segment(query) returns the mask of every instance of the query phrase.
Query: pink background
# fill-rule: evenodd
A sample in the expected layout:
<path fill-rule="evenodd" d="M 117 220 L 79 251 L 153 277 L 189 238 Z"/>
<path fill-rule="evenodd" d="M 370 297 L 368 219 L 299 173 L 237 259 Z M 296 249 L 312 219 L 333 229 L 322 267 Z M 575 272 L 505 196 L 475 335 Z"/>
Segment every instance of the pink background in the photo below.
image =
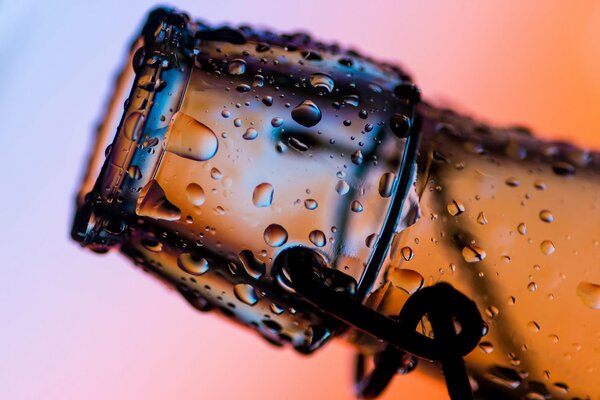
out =
<path fill-rule="evenodd" d="M 270 347 L 261 340 L 215 316 L 196 314 L 181 300 L 115 254 L 101 257 L 82 250 L 68 239 L 74 196 L 93 129 L 116 68 L 151 2 L 123 0 L 107 2 L 0 0 L 0 98 L 2 191 L 0 213 L 0 245 L 3 255 L 0 279 L 0 398 L 5 399 L 307 399 L 351 399 L 351 348 L 336 342 L 310 359 Z M 181 1 L 176 5 L 205 20 L 257 23 L 281 30 L 304 29 L 320 37 L 355 46 L 374 56 L 402 63 L 414 74 L 426 97 L 449 103 L 494 123 L 524 123 L 550 138 L 559 138 L 600 149 L 600 3 L 591 1 L 436 2 L 359 1 L 334 2 L 304 0 L 300 2 L 247 1 Z M 446 399 L 444 387 L 426 376 L 413 375 L 397 379 L 384 398 Z"/>

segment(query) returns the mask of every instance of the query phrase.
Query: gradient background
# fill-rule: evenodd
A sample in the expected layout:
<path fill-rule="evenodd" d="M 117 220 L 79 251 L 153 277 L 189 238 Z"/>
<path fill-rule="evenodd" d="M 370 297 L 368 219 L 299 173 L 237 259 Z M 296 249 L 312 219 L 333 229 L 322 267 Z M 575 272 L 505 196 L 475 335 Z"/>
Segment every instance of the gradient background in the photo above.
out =
<path fill-rule="evenodd" d="M 176 295 L 131 266 L 117 254 L 98 256 L 82 250 L 68 238 L 75 193 L 90 142 L 90 133 L 104 103 L 113 76 L 151 1 L 129 0 L 84 3 L 75 1 L 0 0 L 0 168 L 3 188 L 0 193 L 0 248 L 3 254 L 0 272 L 0 398 L 5 399 L 312 399 L 351 399 L 351 348 L 336 342 L 310 359 L 271 346 L 215 316 L 197 314 Z M 545 137 L 562 139 L 600 149 L 600 2 L 586 1 L 443 2 L 351 1 L 336 3 L 324 1 L 196 1 L 175 1 L 177 6 L 205 20 L 257 23 L 279 30 L 302 29 L 361 49 L 374 56 L 401 63 L 413 73 L 425 96 L 455 106 L 496 124 L 519 123 L 529 125 Z M 447 399 L 443 385 L 430 378 L 414 374 L 396 380 L 384 398 Z"/>

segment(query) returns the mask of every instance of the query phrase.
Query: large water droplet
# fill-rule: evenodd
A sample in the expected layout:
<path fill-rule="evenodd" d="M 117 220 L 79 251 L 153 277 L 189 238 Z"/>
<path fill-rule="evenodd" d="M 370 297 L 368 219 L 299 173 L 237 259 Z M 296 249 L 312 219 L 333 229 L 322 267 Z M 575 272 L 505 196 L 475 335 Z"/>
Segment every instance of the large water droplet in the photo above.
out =
<path fill-rule="evenodd" d="M 527 324 L 527 328 L 532 332 L 536 333 L 540 331 L 541 329 L 539 324 L 535 321 L 529 321 Z"/>
<path fill-rule="evenodd" d="M 548 240 L 541 241 L 540 248 L 543 254 L 548 255 L 550 255 L 554 253 L 555 251 L 555 247 L 552 241 Z"/>
<path fill-rule="evenodd" d="M 569 163 L 565 162 L 557 162 L 552 165 L 553 172 L 558 175 L 567 177 L 569 176 L 573 176 L 575 173 L 575 167 Z"/>
<path fill-rule="evenodd" d="M 212 168 L 210 172 L 211 178 L 215 180 L 219 180 L 223 178 L 223 175 L 220 170 L 216 168 Z"/>
<path fill-rule="evenodd" d="M 508 177 L 505 182 L 508 186 L 512 187 L 516 187 L 520 186 L 520 181 L 515 177 Z"/>
<path fill-rule="evenodd" d="M 336 192 L 341 195 L 345 195 L 349 190 L 350 188 L 347 182 L 343 180 L 340 180 L 336 183 L 335 188 Z"/>
<path fill-rule="evenodd" d="M 127 171 L 128 175 L 131 179 L 137 180 L 141 179 L 142 176 L 141 171 L 139 167 L 134 165 L 131 165 L 128 169 Z"/>
<path fill-rule="evenodd" d="M 456 216 L 464 212 L 465 211 L 465 207 L 464 206 L 460 201 L 456 200 L 451 200 L 447 205 L 447 209 L 448 213 L 452 216 Z"/>
<path fill-rule="evenodd" d="M 467 263 L 475 263 L 484 260 L 486 257 L 486 253 L 484 249 L 480 247 L 473 245 L 468 245 L 463 248 L 462 253 L 463 257 Z"/>
<path fill-rule="evenodd" d="M 197 161 L 203 161 L 211 159 L 216 154 L 218 147 L 218 141 L 216 135 L 209 128 L 193 118 L 183 113 L 177 113 L 174 118 L 169 134 L 167 147 L 167 151 L 171 152 L 185 158 Z"/>
<path fill-rule="evenodd" d="M 256 207 L 267 207 L 271 206 L 273 198 L 274 192 L 274 187 L 269 183 L 265 182 L 256 186 L 253 192 L 252 201 Z"/>
<path fill-rule="evenodd" d="M 162 243 L 152 239 L 145 238 L 141 240 L 141 243 L 143 247 L 151 252 L 155 253 L 159 253 L 162 251 L 163 245 Z"/>
<path fill-rule="evenodd" d="M 329 75 L 322 73 L 316 73 L 310 76 L 310 81 L 311 85 L 316 88 L 324 88 L 327 92 L 331 93 L 334 87 L 334 80 Z"/>
<path fill-rule="evenodd" d="M 234 59 L 229 63 L 228 70 L 229 74 L 234 75 L 241 75 L 245 73 L 246 67 L 246 63 L 244 60 L 240 59 Z"/>
<path fill-rule="evenodd" d="M 240 260 L 245 271 L 248 275 L 256 279 L 261 278 L 265 274 L 266 270 L 266 265 L 254 256 L 253 252 L 249 250 L 242 250 L 239 255 Z"/>
<path fill-rule="evenodd" d="M 477 223 L 479 223 L 481 225 L 486 225 L 488 222 L 487 218 L 484 212 L 480 212 L 477 217 Z"/>
<path fill-rule="evenodd" d="M 392 172 L 387 172 L 382 175 L 379 181 L 378 189 L 381 196 L 385 198 L 390 197 L 392 193 L 394 184 L 395 174 Z"/>
<path fill-rule="evenodd" d="M 537 285 L 534 281 L 530 282 L 527 286 L 528 290 L 532 292 L 538 291 L 537 290 Z"/>
<path fill-rule="evenodd" d="M 577 285 L 576 292 L 581 301 L 588 307 L 593 309 L 600 310 L 600 285 L 591 282 L 583 281 Z"/>
<path fill-rule="evenodd" d="M 258 136 L 258 131 L 254 128 L 248 128 L 242 137 L 246 140 L 253 140 L 257 138 Z"/>
<path fill-rule="evenodd" d="M 414 257 L 414 252 L 411 247 L 406 246 L 401 248 L 401 254 L 404 260 L 407 261 L 411 261 Z"/>
<path fill-rule="evenodd" d="M 409 269 L 392 268 L 388 273 L 388 280 L 392 282 L 395 286 L 406 291 L 407 293 L 411 294 L 422 288 L 424 283 L 424 279 L 422 275 L 416 271 Z"/>
<path fill-rule="evenodd" d="M 305 100 L 291 111 L 291 115 L 294 120 L 301 125 L 307 127 L 311 127 L 317 124 L 321 119 L 321 111 L 315 103 L 310 100 Z"/>
<path fill-rule="evenodd" d="M 234 286 L 234 294 L 237 299 L 244 303 L 252 306 L 258 302 L 258 297 L 254 287 L 248 284 L 244 283 L 239 283 Z"/>
<path fill-rule="evenodd" d="M 304 202 L 304 204 L 305 208 L 309 210 L 313 210 L 317 208 L 318 206 L 318 204 L 316 200 L 312 199 L 306 199 Z"/>
<path fill-rule="evenodd" d="M 143 188 L 138 199 L 136 210 L 136 215 L 148 217 L 159 220 L 176 221 L 181 218 L 181 212 L 177 207 L 168 201 L 163 190 L 156 180 L 152 180 Z"/>
<path fill-rule="evenodd" d="M 361 151 L 360 150 L 356 150 L 351 156 L 351 159 L 353 163 L 357 165 L 361 165 L 363 162 L 363 155 Z"/>
<path fill-rule="evenodd" d="M 309 236 L 309 240 L 316 246 L 321 247 L 325 246 L 326 242 L 326 237 L 324 233 L 322 231 L 318 230 L 314 230 L 310 232 Z"/>
<path fill-rule="evenodd" d="M 364 209 L 363 205 L 358 201 L 357 200 L 353 200 L 351 204 L 351 210 L 354 212 L 359 213 L 363 211 Z"/>
<path fill-rule="evenodd" d="M 273 117 L 271 121 L 271 125 L 274 127 L 279 127 L 284 123 L 283 118 L 277 117 Z"/>
<path fill-rule="evenodd" d="M 275 224 L 270 224 L 265 230 L 263 236 L 265 241 L 269 246 L 274 247 L 279 247 L 286 243 L 288 238 L 288 232 L 281 225 Z"/>
<path fill-rule="evenodd" d="M 484 341 L 479 343 L 479 347 L 484 353 L 488 354 L 493 352 L 494 348 L 493 344 L 492 343 L 487 341 Z"/>
<path fill-rule="evenodd" d="M 144 117 L 143 113 L 139 111 L 132 112 L 125 120 L 123 128 L 125 137 L 132 141 L 136 141 L 140 136 L 140 131 L 142 130 L 144 122 Z"/>
<path fill-rule="evenodd" d="M 205 195 L 204 191 L 201 186 L 195 183 L 190 183 L 186 188 L 186 194 L 187 198 L 193 205 L 197 206 L 201 206 L 205 201 Z"/>
<path fill-rule="evenodd" d="M 554 217 L 551 211 L 549 210 L 541 210 L 539 214 L 540 219 L 545 222 L 550 223 L 554 221 Z"/>
<path fill-rule="evenodd" d="M 194 275 L 201 275 L 208 271 L 209 267 L 207 260 L 203 258 L 190 253 L 181 253 L 177 259 L 177 263 L 180 269 L 189 274 Z"/>

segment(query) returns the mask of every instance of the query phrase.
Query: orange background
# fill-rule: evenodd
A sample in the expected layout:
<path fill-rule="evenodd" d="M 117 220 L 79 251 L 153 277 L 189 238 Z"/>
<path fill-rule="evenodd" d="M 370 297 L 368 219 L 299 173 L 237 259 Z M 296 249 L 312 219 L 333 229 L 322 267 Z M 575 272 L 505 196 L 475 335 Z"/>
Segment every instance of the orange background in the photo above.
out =
<path fill-rule="evenodd" d="M 214 316 L 194 313 L 177 295 L 165 289 L 117 255 L 98 256 L 80 249 L 67 238 L 74 196 L 90 141 L 90 134 L 129 41 L 151 3 L 143 1 L 80 2 L 24 0 L 0 3 L 0 120 L 2 124 L 0 168 L 3 172 L 0 243 L 3 255 L 0 284 L 0 399 L 21 399 L 347 399 L 351 399 L 351 349 L 336 342 L 310 359 L 271 347 L 258 338 Z M 526 124 L 544 136 L 600 148 L 600 2 L 589 1 L 435 2 L 379 1 L 248 1 L 177 1 L 177 6 L 211 22 L 224 21 L 258 23 L 279 30 L 304 29 L 320 37 L 353 46 L 373 56 L 401 63 L 412 72 L 427 98 L 450 104 L 490 122 Z M 443 385 L 429 378 L 415 374 L 397 379 L 384 398 L 446 399 Z"/>

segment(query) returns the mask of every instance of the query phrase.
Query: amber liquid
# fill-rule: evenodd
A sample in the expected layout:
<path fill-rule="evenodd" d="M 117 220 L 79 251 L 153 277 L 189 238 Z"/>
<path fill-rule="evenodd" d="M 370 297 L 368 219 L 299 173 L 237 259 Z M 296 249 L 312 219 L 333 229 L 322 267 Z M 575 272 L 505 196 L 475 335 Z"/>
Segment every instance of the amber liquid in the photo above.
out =
<path fill-rule="evenodd" d="M 466 359 L 475 386 L 488 387 L 500 398 L 600 398 L 600 385 L 597 379 L 600 356 L 600 156 L 565 145 L 542 142 L 522 129 L 494 129 L 445 111 L 422 106 L 424 119 L 419 153 L 417 186 L 421 215 L 414 225 L 397 234 L 391 250 L 391 259 L 379 288 L 377 308 L 391 315 L 398 311 L 405 296 L 423 286 L 445 280 L 476 301 L 489 328 L 478 347 Z"/>

